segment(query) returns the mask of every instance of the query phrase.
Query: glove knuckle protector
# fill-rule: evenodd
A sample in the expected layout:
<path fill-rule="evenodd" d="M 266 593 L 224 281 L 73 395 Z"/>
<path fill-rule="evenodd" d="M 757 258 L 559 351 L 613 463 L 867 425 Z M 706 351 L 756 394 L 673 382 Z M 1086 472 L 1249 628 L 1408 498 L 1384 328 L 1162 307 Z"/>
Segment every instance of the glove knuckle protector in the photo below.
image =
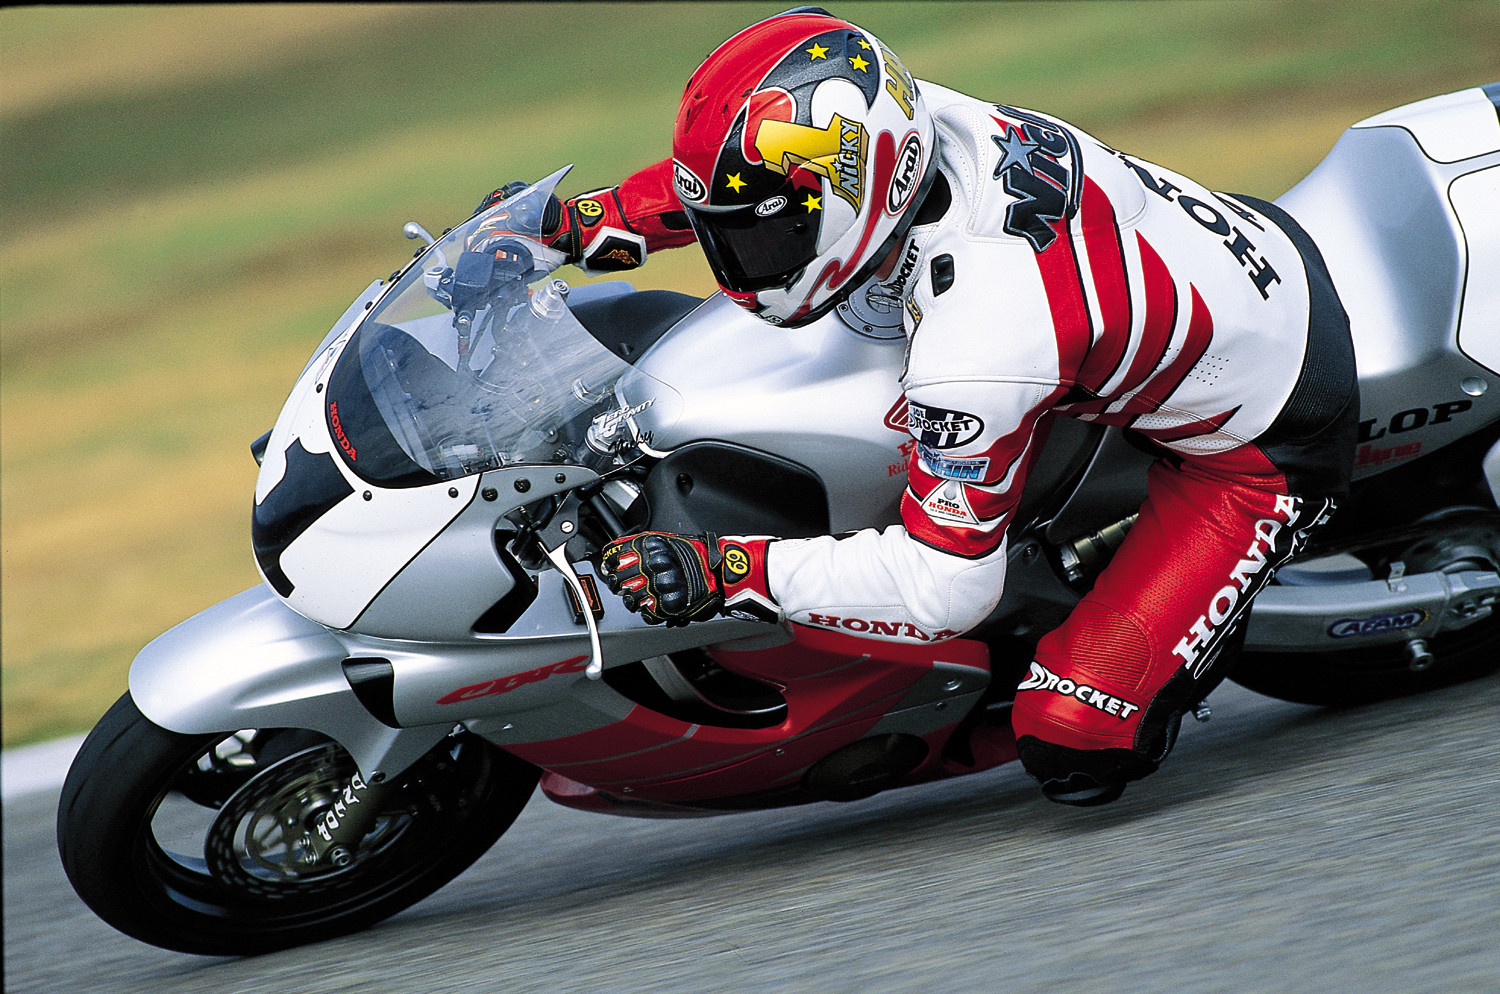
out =
<path fill-rule="evenodd" d="M 646 532 L 614 540 L 601 554 L 600 571 L 612 591 L 620 594 L 626 609 L 638 612 L 649 625 L 663 623 L 674 627 L 724 614 L 750 620 L 779 621 L 782 613 L 767 590 L 764 557 L 769 538 L 721 538 L 716 535 L 679 535 L 662 532 Z"/>

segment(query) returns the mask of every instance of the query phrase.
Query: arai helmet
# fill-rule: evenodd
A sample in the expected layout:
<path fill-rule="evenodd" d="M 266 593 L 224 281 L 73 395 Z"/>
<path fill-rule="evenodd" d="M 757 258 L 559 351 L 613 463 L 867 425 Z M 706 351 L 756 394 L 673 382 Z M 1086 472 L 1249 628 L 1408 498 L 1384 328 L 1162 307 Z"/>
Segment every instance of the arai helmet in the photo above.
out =
<path fill-rule="evenodd" d="M 715 50 L 690 78 L 675 123 L 673 138 L 675 188 L 722 290 L 736 302 L 772 323 L 796 327 L 820 317 L 867 280 L 905 233 L 933 173 L 933 124 L 910 73 L 890 50 L 865 30 L 815 8 L 772 17 L 740 32 Z"/>

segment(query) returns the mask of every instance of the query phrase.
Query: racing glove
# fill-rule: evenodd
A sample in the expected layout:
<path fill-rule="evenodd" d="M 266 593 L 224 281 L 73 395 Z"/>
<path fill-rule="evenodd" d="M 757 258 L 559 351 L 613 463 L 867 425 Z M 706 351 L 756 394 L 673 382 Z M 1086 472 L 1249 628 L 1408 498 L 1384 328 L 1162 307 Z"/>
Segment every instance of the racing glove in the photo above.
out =
<path fill-rule="evenodd" d="M 724 614 L 749 620 L 780 621 L 781 613 L 766 585 L 765 552 L 770 539 L 644 532 L 614 540 L 601 553 L 600 574 L 613 593 L 619 594 L 627 609 L 638 612 L 646 623 L 679 626 Z"/>
<path fill-rule="evenodd" d="M 577 265 L 590 275 L 633 269 L 645 262 L 648 252 L 690 244 L 696 238 L 672 186 L 671 160 L 664 160 L 634 174 L 617 186 L 582 194 L 563 202 L 553 198 L 545 213 L 541 231 L 548 247 L 561 251 L 568 262 Z M 476 213 L 491 207 L 528 186 L 514 181 L 484 197 Z"/>
<path fill-rule="evenodd" d="M 512 181 L 486 195 L 480 202 L 471 215 L 471 217 L 491 208 L 506 199 L 527 189 L 529 185 L 523 181 Z"/>

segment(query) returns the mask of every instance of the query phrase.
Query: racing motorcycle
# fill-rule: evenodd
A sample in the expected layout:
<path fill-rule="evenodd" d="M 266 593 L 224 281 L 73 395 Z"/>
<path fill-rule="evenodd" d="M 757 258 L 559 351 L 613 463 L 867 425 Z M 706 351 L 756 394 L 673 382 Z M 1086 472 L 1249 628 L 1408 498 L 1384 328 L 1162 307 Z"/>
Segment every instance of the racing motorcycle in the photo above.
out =
<path fill-rule="evenodd" d="M 594 566 L 606 540 L 643 529 L 809 537 L 896 522 L 909 440 L 900 383 L 904 345 L 893 288 L 872 284 L 810 328 L 777 333 L 718 294 L 706 299 L 609 282 L 568 287 L 529 239 L 566 168 L 436 238 L 412 222 L 406 233 L 427 243 L 402 271 L 367 288 L 336 323 L 299 377 L 273 429 L 251 446 L 259 465 L 251 540 L 264 582 L 168 630 L 138 654 L 126 692 L 85 741 L 62 790 L 57 829 L 62 862 L 76 891 L 108 924 L 147 943 L 198 954 L 253 954 L 365 928 L 432 893 L 483 855 L 514 820 L 535 790 L 570 808 L 621 815 L 686 816 L 866 797 L 877 791 L 985 770 L 1016 758 L 1007 712 L 1038 637 L 1065 618 L 1129 528 L 1150 458 L 1117 430 L 1057 419 L 1011 530 L 1007 590 L 991 618 L 964 637 L 923 643 L 851 616 L 776 626 L 729 617 L 680 627 L 649 627 L 603 588 Z M 1404 695 L 1490 673 L 1500 664 L 1500 263 L 1500 83 L 1394 109 L 1351 128 L 1309 177 L 1279 201 L 1317 240 L 1351 317 L 1363 404 L 1353 495 L 1328 528 L 1256 600 L 1235 679 L 1256 692 L 1332 706 Z M 1207 226 L 1215 207 L 1194 201 L 1195 216 Z"/>

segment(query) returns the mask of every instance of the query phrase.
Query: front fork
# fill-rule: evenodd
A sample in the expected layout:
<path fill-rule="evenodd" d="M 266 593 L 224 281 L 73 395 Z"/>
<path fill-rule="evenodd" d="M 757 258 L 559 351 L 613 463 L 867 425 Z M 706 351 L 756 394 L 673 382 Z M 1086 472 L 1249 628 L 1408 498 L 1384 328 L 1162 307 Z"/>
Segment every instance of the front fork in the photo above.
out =
<path fill-rule="evenodd" d="M 301 840 L 306 863 L 313 865 L 326 861 L 339 869 L 350 864 L 361 841 L 374 826 L 382 809 L 382 804 L 393 792 L 392 782 L 388 780 L 378 784 L 368 784 L 356 770 L 335 796 L 333 803 L 320 815 Z"/>

